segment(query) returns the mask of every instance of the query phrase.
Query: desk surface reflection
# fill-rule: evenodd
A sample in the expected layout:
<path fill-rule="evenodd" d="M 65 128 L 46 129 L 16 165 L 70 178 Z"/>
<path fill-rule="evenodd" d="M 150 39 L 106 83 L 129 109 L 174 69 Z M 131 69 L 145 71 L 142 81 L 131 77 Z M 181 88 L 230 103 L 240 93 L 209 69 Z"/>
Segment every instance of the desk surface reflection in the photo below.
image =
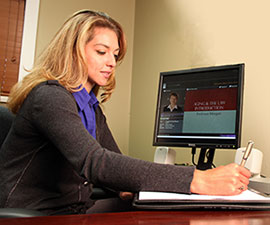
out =
<path fill-rule="evenodd" d="M 270 224 L 270 211 L 227 211 L 223 210 L 217 211 L 209 211 L 203 210 L 205 211 L 142 211 L 119 213 L 110 213 L 86 215 L 75 215 L 53 216 L 44 217 L 22 218 L 0 219 L 0 225 L 32 225 L 36 224 L 43 225 L 89 225 L 103 225 L 107 224 L 128 225 L 148 224 L 159 225 L 163 224 L 200 225 L 266 225 Z"/>

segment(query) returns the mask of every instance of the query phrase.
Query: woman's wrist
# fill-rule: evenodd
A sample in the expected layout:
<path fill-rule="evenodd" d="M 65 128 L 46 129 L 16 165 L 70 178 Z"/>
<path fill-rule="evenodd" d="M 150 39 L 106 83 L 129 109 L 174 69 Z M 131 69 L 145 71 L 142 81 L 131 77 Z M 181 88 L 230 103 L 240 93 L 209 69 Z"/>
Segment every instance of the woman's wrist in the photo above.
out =
<path fill-rule="evenodd" d="M 200 186 L 201 188 L 203 184 L 203 180 L 202 178 L 204 174 L 204 171 L 202 171 L 195 169 L 193 176 L 192 183 L 191 181 L 190 189 L 191 193 L 195 193 L 200 194 Z"/>

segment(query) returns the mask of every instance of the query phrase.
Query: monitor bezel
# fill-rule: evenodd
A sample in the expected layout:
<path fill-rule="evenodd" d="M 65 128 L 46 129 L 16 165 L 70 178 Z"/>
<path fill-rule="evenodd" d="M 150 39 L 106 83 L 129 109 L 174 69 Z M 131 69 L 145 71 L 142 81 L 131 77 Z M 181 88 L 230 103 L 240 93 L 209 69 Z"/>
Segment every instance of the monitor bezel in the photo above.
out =
<path fill-rule="evenodd" d="M 244 62 L 239 64 L 234 64 L 217 66 L 203 67 L 180 70 L 177 70 L 164 72 L 160 72 L 158 91 L 158 95 L 156 107 L 155 124 L 154 129 L 153 146 L 184 147 L 212 148 L 232 149 L 236 149 L 240 147 L 241 143 L 242 118 L 243 104 L 244 79 L 244 70 L 245 66 Z M 232 69 L 239 69 L 238 85 L 239 85 L 237 96 L 237 105 L 236 128 L 236 138 L 233 142 L 231 141 L 224 141 L 224 139 L 220 140 L 214 139 L 210 139 L 205 143 L 200 140 L 202 139 L 188 139 L 186 142 L 184 139 L 180 139 L 172 141 L 172 139 L 164 138 L 157 138 L 158 132 L 159 121 L 161 106 L 161 98 L 163 81 L 165 76 L 176 75 L 181 75 L 195 73 L 199 74 L 199 72 L 213 71 L 228 70 Z"/>

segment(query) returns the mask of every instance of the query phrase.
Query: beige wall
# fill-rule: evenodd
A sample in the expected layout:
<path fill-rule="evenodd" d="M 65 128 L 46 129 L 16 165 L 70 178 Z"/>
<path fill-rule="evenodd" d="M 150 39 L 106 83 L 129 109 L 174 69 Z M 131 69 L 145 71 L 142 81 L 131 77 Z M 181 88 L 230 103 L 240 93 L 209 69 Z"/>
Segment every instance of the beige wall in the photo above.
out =
<path fill-rule="evenodd" d="M 130 106 L 130 94 L 131 84 L 133 40 L 135 5 L 135 0 L 77 0 L 40 0 L 40 6 L 37 38 L 36 55 L 39 55 L 42 50 L 43 50 L 66 19 L 73 13 L 78 10 L 85 9 L 89 9 L 103 11 L 107 13 L 112 17 L 122 24 L 129 42 L 128 45 L 128 51 L 125 60 L 118 69 L 116 74 L 117 78 L 117 86 L 114 94 L 110 101 L 104 104 L 104 111 L 107 115 L 109 126 L 111 127 L 113 134 L 119 145 L 119 146 L 124 154 L 128 153 L 129 114 Z"/>
<path fill-rule="evenodd" d="M 270 14 L 270 1 L 266 0 L 253 1 L 249 0 L 229 0 L 225 1 L 207 0 L 202 1 L 196 0 L 136 0 L 136 6 L 134 48 L 132 81 L 129 155 L 146 160 L 153 161 L 154 149 L 152 143 L 159 74 L 162 71 L 175 70 L 196 67 L 239 63 L 244 62 L 246 65 L 244 99 L 244 105 L 242 141 L 242 146 L 246 145 L 247 141 L 251 139 L 255 141 L 255 147 L 261 150 L 264 154 L 262 173 L 270 176 L 270 165 L 267 160 L 270 156 L 270 131 L 270 90 L 269 86 L 270 80 L 269 64 L 270 60 L 270 32 L 269 28 Z M 215 160 L 216 165 L 226 164 L 234 160 L 234 151 L 226 150 L 216 151 Z M 190 149 L 178 149 L 177 154 L 177 162 L 191 162 Z"/>

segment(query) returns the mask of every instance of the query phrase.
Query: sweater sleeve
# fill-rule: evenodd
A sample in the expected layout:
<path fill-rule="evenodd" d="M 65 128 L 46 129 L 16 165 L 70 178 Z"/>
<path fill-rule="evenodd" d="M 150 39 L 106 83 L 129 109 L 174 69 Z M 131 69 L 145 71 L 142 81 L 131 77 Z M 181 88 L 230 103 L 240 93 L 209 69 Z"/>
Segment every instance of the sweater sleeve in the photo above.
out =
<path fill-rule="evenodd" d="M 99 105 L 96 110 L 96 132 L 97 140 L 100 144 L 102 147 L 114 152 L 121 154 L 121 152 L 116 142 L 115 141 L 109 128 L 106 121 L 106 117 L 104 115 Z"/>
<path fill-rule="evenodd" d="M 190 184 L 192 180 L 194 171 L 194 167 L 183 167 L 153 163 L 125 156 L 108 150 L 102 147 L 85 129 L 77 112 L 76 104 L 71 94 L 62 87 L 58 85 L 44 85 L 35 89 L 32 94 L 33 104 L 31 115 L 34 124 L 42 134 L 46 138 L 56 147 L 73 166 L 78 173 L 94 184 L 101 185 L 117 190 L 122 190 L 136 192 L 141 190 L 158 191 L 168 191 L 186 193 L 190 193 Z"/>

